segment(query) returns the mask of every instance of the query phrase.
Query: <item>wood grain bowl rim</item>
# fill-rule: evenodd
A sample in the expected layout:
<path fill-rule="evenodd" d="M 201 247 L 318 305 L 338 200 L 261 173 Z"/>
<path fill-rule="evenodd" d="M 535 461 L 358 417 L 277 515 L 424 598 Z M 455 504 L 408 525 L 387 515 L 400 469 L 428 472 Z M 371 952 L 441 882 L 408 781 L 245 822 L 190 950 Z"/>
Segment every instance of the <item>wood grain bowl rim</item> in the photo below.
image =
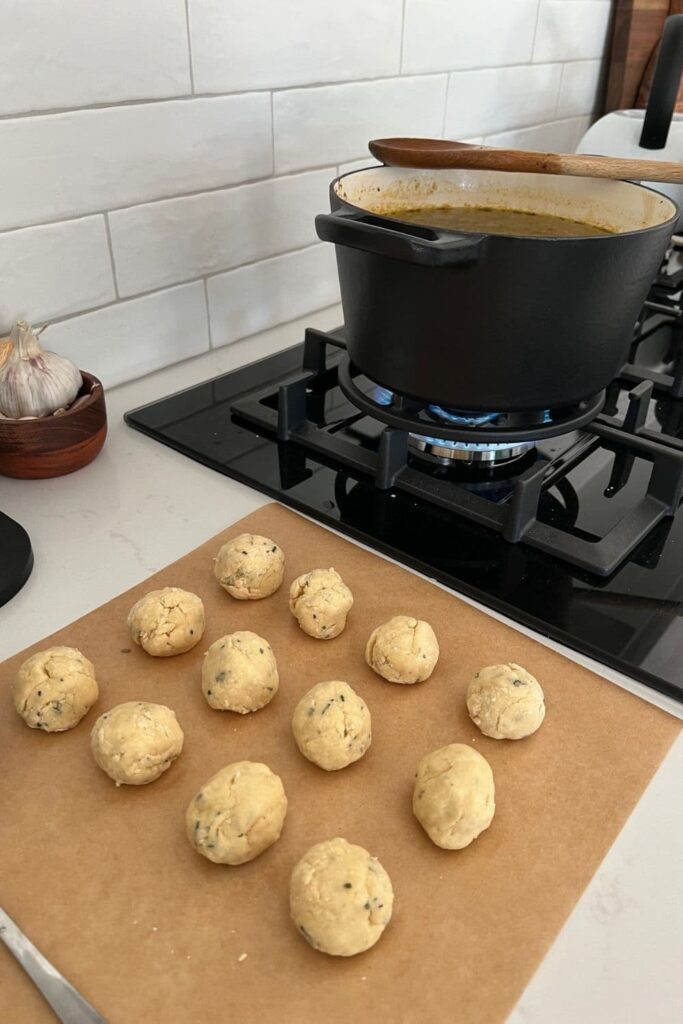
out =
<path fill-rule="evenodd" d="M 15 431 L 18 424 L 24 424 L 34 435 L 37 431 L 57 429 L 58 425 L 81 415 L 101 401 L 106 416 L 106 407 L 104 401 L 104 388 L 100 380 L 90 372 L 80 370 L 83 380 L 83 384 L 74 402 L 67 410 L 47 416 L 19 419 L 6 417 L 0 418 L 0 436 L 5 432 L 10 430 Z"/>

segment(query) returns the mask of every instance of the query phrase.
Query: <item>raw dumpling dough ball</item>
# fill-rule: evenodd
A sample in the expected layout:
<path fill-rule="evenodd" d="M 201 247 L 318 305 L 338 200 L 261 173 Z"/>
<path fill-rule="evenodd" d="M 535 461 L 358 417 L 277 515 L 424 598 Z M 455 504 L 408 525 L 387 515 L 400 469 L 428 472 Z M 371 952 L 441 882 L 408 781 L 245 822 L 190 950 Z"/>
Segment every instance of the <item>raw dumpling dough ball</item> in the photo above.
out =
<path fill-rule="evenodd" d="M 289 605 L 302 630 L 312 637 L 319 639 L 331 639 L 338 636 L 344 629 L 348 613 L 353 604 L 353 595 L 334 568 L 313 570 L 300 576 L 291 583 Z"/>
<path fill-rule="evenodd" d="M 282 549 L 269 538 L 264 536 L 245 533 L 226 542 L 219 550 L 214 566 L 214 574 L 221 585 L 232 597 L 241 600 L 255 600 L 267 597 L 274 593 L 281 585 L 284 573 L 284 555 Z"/>
<path fill-rule="evenodd" d="M 16 710 L 30 728 L 39 728 L 49 732 L 59 732 L 74 728 L 97 700 L 99 692 L 93 665 L 80 651 L 71 647 L 57 646 L 35 653 L 20 666 L 14 689 L 14 702 Z"/>
<path fill-rule="evenodd" d="M 132 640 L 143 647 L 148 654 L 159 657 L 171 656 L 187 652 L 198 643 L 204 633 L 204 604 L 197 595 L 177 587 L 167 587 L 162 589 L 150 591 L 131 608 L 127 621 Z"/>
<path fill-rule="evenodd" d="M 287 809 L 287 800 L 281 780 L 267 765 L 258 762 L 240 761 L 228 765 L 213 776 L 192 799 L 186 813 L 186 828 L 189 841 L 199 853 L 215 863 L 238 865 L 252 860 L 277 841 L 281 833 Z"/>
<path fill-rule="evenodd" d="M 257 710 L 268 704 L 277 691 L 279 683 L 277 664 L 271 646 L 265 639 L 250 631 L 237 631 L 214 642 L 206 653 L 202 667 L 202 690 L 209 705 L 214 709 L 233 711 L 244 714 Z"/>
<path fill-rule="evenodd" d="M 367 664 L 377 673 L 388 681 L 409 684 L 426 680 L 432 673 L 439 656 L 439 646 L 433 629 L 427 622 L 403 615 L 392 618 L 374 630 L 367 642 L 365 656 Z"/>
<path fill-rule="evenodd" d="M 332 955 L 351 956 L 365 951 L 377 942 L 392 917 L 393 891 L 390 877 L 377 858 L 373 857 L 362 847 L 348 843 L 344 838 L 335 838 L 312 846 L 294 868 L 290 882 L 290 912 L 295 925 L 313 948 Z"/>
<path fill-rule="evenodd" d="M 446 849 L 460 849 L 466 847 L 483 831 L 489 827 L 495 813 L 495 791 L 492 771 L 486 759 L 474 749 L 464 744 L 454 743 L 427 754 L 418 765 L 413 796 L 413 811 L 419 822 L 436 845 Z"/>
<path fill-rule="evenodd" d="M 143 785 L 158 779 L 179 755 L 183 747 L 184 735 L 173 711 L 164 705 L 136 701 L 119 704 L 98 718 L 91 733 L 91 748 L 97 764 L 118 784 Z"/>
<path fill-rule="evenodd" d="M 292 721 L 293 734 L 300 751 L 309 760 L 328 771 L 340 769 L 361 758 L 371 744 L 371 718 L 369 708 L 350 685 L 342 681 L 328 681 L 319 683 L 306 693 L 296 706 Z"/>
<path fill-rule="evenodd" d="M 529 736 L 539 728 L 545 717 L 544 693 L 538 681 L 522 667 L 513 663 L 484 667 L 474 677 L 469 685 L 467 693 L 467 706 L 471 719 L 485 735 L 497 739 L 519 739 Z"/>

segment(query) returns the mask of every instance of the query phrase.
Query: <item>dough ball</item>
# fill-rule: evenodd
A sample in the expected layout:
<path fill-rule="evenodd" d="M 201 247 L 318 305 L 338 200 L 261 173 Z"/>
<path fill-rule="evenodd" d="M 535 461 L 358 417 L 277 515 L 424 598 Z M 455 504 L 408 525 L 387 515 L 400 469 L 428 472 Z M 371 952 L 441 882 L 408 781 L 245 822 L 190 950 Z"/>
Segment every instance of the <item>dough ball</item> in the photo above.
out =
<path fill-rule="evenodd" d="M 404 684 L 410 684 L 426 680 L 432 674 L 439 657 L 439 646 L 432 627 L 425 621 L 406 616 L 395 616 L 374 630 L 367 642 L 365 656 L 367 664 L 378 674 L 388 681 Z"/>
<path fill-rule="evenodd" d="M 265 763 L 240 761 L 228 765 L 213 776 L 192 799 L 186 813 L 186 828 L 189 841 L 199 853 L 215 863 L 238 865 L 252 860 L 277 841 L 281 833 L 287 809 L 287 800 L 281 779 Z"/>
<path fill-rule="evenodd" d="M 136 701 L 119 704 L 98 718 L 91 733 L 91 748 L 97 764 L 118 784 L 142 785 L 152 782 L 161 776 L 182 751 L 184 735 L 173 711 L 164 705 Z"/>
<path fill-rule="evenodd" d="M 239 631 L 223 637 L 213 643 L 205 655 L 202 667 L 202 690 L 209 705 L 214 709 L 233 711 L 243 714 L 257 710 L 268 704 L 277 691 L 279 683 L 277 664 L 270 644 L 256 633 L 249 631 Z"/>
<path fill-rule="evenodd" d="M 283 580 L 284 570 L 284 554 L 281 548 L 268 537 L 245 533 L 226 542 L 219 550 L 214 566 L 214 574 L 221 585 L 232 597 L 241 600 L 256 600 L 270 596 L 279 588 Z"/>
<path fill-rule="evenodd" d="M 380 862 L 362 847 L 348 843 L 344 838 L 335 838 L 313 846 L 294 868 L 290 882 L 290 911 L 295 925 L 313 948 L 332 955 L 351 956 L 367 950 L 377 942 L 391 918 L 393 905 L 393 891 L 390 878 Z"/>
<path fill-rule="evenodd" d="M 204 633 L 204 604 L 197 595 L 177 587 L 167 587 L 162 589 L 150 591 L 133 606 L 129 613 L 127 622 L 132 640 L 143 647 L 148 654 L 158 657 L 167 657 L 187 652 L 198 643 Z"/>
<path fill-rule="evenodd" d="M 419 822 L 436 845 L 446 849 L 460 849 L 466 847 L 483 831 L 489 827 L 495 813 L 495 791 L 492 771 L 486 759 L 474 749 L 464 744 L 454 743 L 427 754 L 418 765 L 413 796 L 413 811 Z"/>
<path fill-rule="evenodd" d="M 14 702 L 17 712 L 31 728 L 39 728 L 49 732 L 65 731 L 74 727 L 90 709 L 98 698 L 99 693 L 93 664 L 78 650 L 70 647 L 55 646 L 36 653 L 26 660 L 20 667 L 14 688 Z"/>
<path fill-rule="evenodd" d="M 477 672 L 469 685 L 467 693 L 467 707 L 471 719 L 485 735 L 497 739 L 521 739 L 534 733 L 541 725 L 545 716 L 544 693 L 538 681 L 522 667 L 513 663 L 487 666 Z"/>
<path fill-rule="evenodd" d="M 300 751 L 309 760 L 328 771 L 340 769 L 361 758 L 371 744 L 371 718 L 369 708 L 350 685 L 342 681 L 328 681 L 319 683 L 309 690 L 296 706 L 292 721 L 293 734 Z"/>
<path fill-rule="evenodd" d="M 348 613 L 353 604 L 353 595 L 334 568 L 328 569 L 316 569 L 300 576 L 291 583 L 289 604 L 291 612 L 296 618 L 302 630 L 312 637 L 319 639 L 331 639 L 338 636 L 344 629 Z"/>

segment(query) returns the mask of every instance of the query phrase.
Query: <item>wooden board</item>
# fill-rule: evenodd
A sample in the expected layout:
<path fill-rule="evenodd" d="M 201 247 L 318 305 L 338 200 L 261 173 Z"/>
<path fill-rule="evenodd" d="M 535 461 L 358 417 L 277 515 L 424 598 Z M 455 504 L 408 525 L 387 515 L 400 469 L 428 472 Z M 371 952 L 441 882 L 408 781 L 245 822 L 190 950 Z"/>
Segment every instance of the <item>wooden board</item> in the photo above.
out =
<path fill-rule="evenodd" d="M 608 76 L 604 112 L 646 106 L 649 93 L 649 84 L 644 92 L 641 87 L 649 66 L 654 66 L 653 62 L 666 18 L 671 13 L 678 13 L 675 9 L 670 10 L 671 0 L 617 0 L 614 10 L 608 64 Z"/>
<path fill-rule="evenodd" d="M 0 903 L 35 942 L 113 1024 L 203 1024 L 214 1021 L 248 1024 L 313 1024 L 384 1020 L 406 1024 L 492 1024 L 504 1021 L 679 731 L 677 721 L 436 587 L 274 504 L 264 508 L 153 577 L 50 638 L 79 647 L 95 662 L 101 687 L 100 703 L 73 732 L 50 735 L 27 729 L 12 709 L 7 691 L 25 652 L 0 666 L 6 698 L 0 721 Z M 396 893 L 394 919 L 375 949 L 349 960 L 323 956 L 310 948 L 289 922 L 287 889 L 292 866 L 312 843 L 338 835 L 366 846 L 389 870 Z M 184 834 L 184 809 L 201 784 L 225 763 L 244 758 L 266 761 L 282 778 L 291 804 L 281 841 L 254 862 L 237 868 L 210 864 L 191 849 Z M 412 816 L 410 805 L 414 769 L 421 755 L 452 740 L 471 743 L 489 759 L 495 775 L 497 812 L 491 827 L 466 850 L 448 853 L 433 846 Z M 182 756 L 160 780 L 146 787 L 116 787 L 92 762 L 88 736 L 96 715 L 117 702 L 137 698 L 167 703 L 175 709 L 187 737 Z M 373 716 L 373 744 L 364 759 L 339 773 L 325 773 L 300 757 L 289 732 L 293 705 L 314 682 L 345 678 L 365 697 Z M 222 633 L 252 628 L 272 641 L 281 672 L 281 690 L 268 708 L 246 717 L 211 711 L 199 691 L 201 652 Z M 506 660 L 518 661 L 541 680 L 547 696 L 547 720 L 536 736 L 516 743 L 487 740 L 470 723 L 463 703 L 467 682 L 480 666 Z M 154 660 L 130 643 L 125 626 L 126 611 L 147 589 L 176 584 L 201 594 L 207 607 L 207 629 L 202 645 L 184 656 Z M 364 665 L 363 648 L 371 628 L 398 612 L 418 615 L 432 622 L 441 644 L 442 657 L 430 681 L 411 687 L 385 683 Z M 245 529 L 274 537 L 287 555 L 285 587 L 266 601 L 240 603 L 228 598 L 213 580 L 210 560 L 224 539 Z M 287 585 L 296 574 L 317 566 L 338 568 L 356 596 L 347 630 L 332 642 L 313 641 L 300 631 L 287 609 Z M 0 947 L 0 1021 L 40 1024 L 54 1018 L 7 951 Z"/>

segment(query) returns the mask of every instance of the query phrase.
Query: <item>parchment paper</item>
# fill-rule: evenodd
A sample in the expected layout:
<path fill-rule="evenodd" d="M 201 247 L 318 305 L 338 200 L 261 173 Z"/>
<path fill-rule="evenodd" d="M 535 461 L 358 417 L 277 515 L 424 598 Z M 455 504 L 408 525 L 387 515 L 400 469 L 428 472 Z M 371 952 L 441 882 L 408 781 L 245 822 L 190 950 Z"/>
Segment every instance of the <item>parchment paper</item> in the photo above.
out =
<path fill-rule="evenodd" d="M 43 952 L 113 1024 L 305 1024 L 380 1021 L 404 1024 L 492 1024 L 504 1021 L 679 731 L 678 721 L 417 577 L 273 504 L 248 517 L 149 580 L 0 666 L 0 902 Z M 337 835 L 367 847 L 389 871 L 396 893 L 394 918 L 377 946 L 350 960 L 327 957 L 311 949 L 288 921 L 288 879 L 293 865 L 312 843 Z M 264 760 L 282 777 L 290 802 L 282 839 L 258 859 L 238 868 L 213 865 L 191 850 L 184 833 L 184 809 L 199 786 L 226 763 L 240 759 Z M 464 851 L 445 852 L 433 846 L 410 812 L 414 766 L 424 753 L 453 740 L 473 744 L 492 764 L 496 786 L 497 813 L 489 830 Z M 183 755 L 160 780 L 145 787 L 116 787 L 92 761 L 88 736 L 97 714 L 131 698 L 166 703 L 175 710 L 186 735 Z M 50 735 L 27 729 L 12 708 L 9 688 L 20 662 L 34 650 L 55 643 L 75 645 L 96 663 L 101 699 L 74 731 Z M 341 772 L 326 773 L 301 758 L 290 733 L 294 704 L 313 683 L 334 678 L 347 680 L 366 699 L 373 716 L 373 743 L 365 758 Z M 270 639 L 280 666 L 281 689 L 269 707 L 247 717 L 210 710 L 198 684 L 202 654 L 215 638 L 248 627 Z M 469 721 L 463 700 L 468 682 L 478 667 L 512 659 L 536 675 L 546 691 L 547 718 L 538 734 L 519 743 L 488 740 Z M 207 626 L 203 642 L 187 655 L 155 660 L 131 643 L 125 625 L 126 612 L 144 591 L 173 584 L 197 592 L 206 604 Z M 442 655 L 431 680 L 413 687 L 383 682 L 363 663 L 364 644 L 372 628 L 400 612 L 422 617 L 434 625 Z M 223 540 L 244 530 L 273 536 L 287 554 L 285 585 L 263 602 L 237 602 L 225 594 L 212 577 L 212 559 Z M 287 608 L 288 584 L 303 570 L 331 566 L 339 570 L 356 597 L 345 633 L 331 642 L 314 641 L 301 632 Z M 55 1018 L 5 949 L 0 946 L 0 1022 L 38 1024 Z"/>

